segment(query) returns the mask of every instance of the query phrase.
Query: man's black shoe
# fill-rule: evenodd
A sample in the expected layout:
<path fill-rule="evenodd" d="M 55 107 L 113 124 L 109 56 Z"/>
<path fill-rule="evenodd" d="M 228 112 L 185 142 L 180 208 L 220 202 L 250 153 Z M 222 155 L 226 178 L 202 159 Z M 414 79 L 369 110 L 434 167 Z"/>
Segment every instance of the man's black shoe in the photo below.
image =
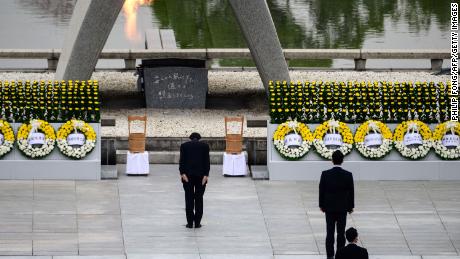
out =
<path fill-rule="evenodd" d="M 197 224 L 196 223 L 195 228 L 201 228 L 203 226 L 201 224 Z"/>
<path fill-rule="evenodd" d="M 186 228 L 193 228 L 193 225 L 191 224 L 186 224 Z"/>

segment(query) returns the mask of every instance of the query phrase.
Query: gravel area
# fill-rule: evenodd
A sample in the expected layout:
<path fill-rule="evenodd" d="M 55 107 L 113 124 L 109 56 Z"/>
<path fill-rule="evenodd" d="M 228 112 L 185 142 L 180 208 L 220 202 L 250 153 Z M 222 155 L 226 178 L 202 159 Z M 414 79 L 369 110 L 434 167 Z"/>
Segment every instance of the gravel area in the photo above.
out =
<path fill-rule="evenodd" d="M 413 81 L 447 81 L 451 77 L 447 75 L 433 75 L 427 72 L 380 72 L 326 71 L 290 71 L 291 79 L 295 81 L 299 80 L 303 81 L 307 80 L 311 81 L 315 80 L 330 81 Z M 247 93 L 263 92 L 264 90 L 259 76 L 256 71 L 241 72 L 209 71 L 209 94 L 231 94 L 244 92 Z M 136 84 L 137 78 L 132 72 L 94 72 L 92 79 L 100 80 L 100 88 L 102 92 L 110 92 L 115 91 L 119 92 L 134 93 L 138 92 Z M 0 73 L 0 80 L 25 80 L 29 79 L 42 80 L 53 80 L 55 73 Z"/>
<path fill-rule="evenodd" d="M 177 136 L 181 137 L 188 136 L 191 132 L 196 131 L 207 137 L 221 137 L 225 135 L 224 128 L 224 116 L 244 115 L 251 117 L 263 117 L 267 114 L 263 104 L 247 109 L 233 109 L 229 111 L 224 109 L 186 110 L 133 109 L 115 109 L 107 107 L 102 110 L 102 117 L 116 117 L 116 127 L 103 127 L 102 136 L 128 136 L 127 114 L 147 114 L 149 119 L 148 126 L 148 136 L 161 137 Z M 304 71 L 291 71 L 291 78 L 295 81 L 315 80 L 330 81 L 403 81 L 447 81 L 451 77 L 447 75 L 433 75 L 427 72 L 382 72 Z M 231 98 L 237 96 L 260 96 L 264 94 L 262 83 L 256 71 L 244 72 L 209 71 L 209 95 L 214 96 L 227 96 Z M 132 72 L 95 72 L 92 77 L 100 81 L 101 96 L 122 96 L 137 95 L 136 78 Z M 53 80 L 54 73 L 0 73 L 0 80 Z M 266 136 L 266 129 L 254 128 L 244 128 L 244 136 L 261 137 Z"/>
<path fill-rule="evenodd" d="M 102 127 L 102 136 L 128 136 L 128 126 L 127 115 L 142 115 L 146 113 L 148 117 L 147 130 L 147 135 L 153 137 L 188 137 L 193 132 L 199 132 L 202 136 L 209 137 L 221 137 L 225 136 L 224 116 L 249 116 L 256 117 L 264 116 L 264 114 L 245 110 L 232 111 L 214 110 L 170 110 L 148 109 L 124 109 L 116 110 L 104 111 L 103 117 L 111 117 L 116 119 L 116 127 Z M 259 137 L 266 137 L 266 128 L 250 128 L 244 127 L 244 136 Z M 139 125 L 134 125 L 134 131 L 138 132 L 140 129 Z"/>

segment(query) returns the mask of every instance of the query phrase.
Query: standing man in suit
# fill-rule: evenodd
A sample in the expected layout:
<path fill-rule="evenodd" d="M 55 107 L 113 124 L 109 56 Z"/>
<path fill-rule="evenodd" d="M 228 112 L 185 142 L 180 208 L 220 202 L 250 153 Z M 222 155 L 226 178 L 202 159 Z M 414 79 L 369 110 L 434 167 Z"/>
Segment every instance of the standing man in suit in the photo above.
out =
<path fill-rule="evenodd" d="M 179 168 L 181 179 L 185 193 L 186 215 L 187 221 L 186 228 L 193 228 L 193 223 L 196 228 L 200 228 L 203 211 L 203 197 L 208 179 L 210 168 L 209 148 L 208 144 L 198 141 L 202 138 L 199 133 L 192 133 L 190 136 L 190 141 L 182 144 L 180 148 L 180 157 Z"/>
<path fill-rule="evenodd" d="M 352 173 L 348 172 L 340 167 L 343 162 L 344 156 L 338 149 L 332 155 L 333 168 L 322 172 L 319 188 L 319 206 L 321 211 L 325 213 L 327 229 L 326 242 L 326 246 L 327 258 L 330 259 L 334 258 L 334 236 L 335 228 L 337 225 L 337 250 L 345 246 L 345 231 L 347 212 L 351 214 L 354 208 L 354 186 Z"/>
<path fill-rule="evenodd" d="M 366 249 L 358 246 L 357 244 L 358 240 L 358 233 L 356 229 L 352 227 L 347 230 L 345 234 L 346 238 L 349 243 L 346 247 L 344 247 L 338 250 L 336 254 L 335 259 L 369 259 L 368 253 Z"/>

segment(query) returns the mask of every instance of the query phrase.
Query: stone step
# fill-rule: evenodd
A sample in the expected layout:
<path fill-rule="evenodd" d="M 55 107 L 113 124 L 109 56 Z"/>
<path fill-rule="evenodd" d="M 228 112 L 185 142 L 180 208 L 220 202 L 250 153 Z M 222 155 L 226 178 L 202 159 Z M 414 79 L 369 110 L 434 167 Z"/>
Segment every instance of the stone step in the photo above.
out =
<path fill-rule="evenodd" d="M 190 140 L 186 137 L 180 138 L 182 137 L 146 137 L 146 145 L 145 147 L 147 151 L 180 151 L 180 145 Z M 204 138 L 201 140 L 209 145 L 211 150 L 220 151 L 224 151 L 226 145 L 225 138 Z M 116 143 L 116 150 L 128 150 L 129 146 L 128 137 L 118 137 Z"/>
<path fill-rule="evenodd" d="M 115 154 L 117 150 L 121 151 L 129 149 L 128 137 L 103 137 L 101 141 L 101 153 L 102 151 L 101 162 L 104 165 L 114 165 L 116 161 L 124 161 Z M 188 138 L 174 137 L 146 137 L 146 150 L 150 152 L 158 152 L 162 154 L 161 152 L 179 152 L 181 144 L 189 140 Z M 266 138 L 244 138 L 243 145 L 243 150 L 247 152 L 249 156 L 248 161 L 252 164 L 256 164 L 261 165 L 266 164 L 266 145 Z M 209 145 L 211 151 L 221 154 L 225 151 L 225 138 L 221 137 L 214 137 L 212 138 L 204 138 L 201 140 Z M 169 161 L 175 161 L 173 157 Z M 159 155 L 164 157 L 166 155 Z M 223 160 L 221 157 L 219 161 Z M 167 155 L 170 157 L 173 155 Z"/>
<path fill-rule="evenodd" d="M 179 164 L 180 153 L 179 151 L 147 151 L 149 154 L 149 164 Z M 223 157 L 224 151 L 210 151 L 210 164 L 223 164 Z M 116 150 L 116 158 L 117 164 L 126 164 L 127 154 L 128 150 Z M 248 153 L 244 151 L 246 158 L 247 162 Z"/>
<path fill-rule="evenodd" d="M 164 48 L 162 46 L 160 34 L 160 30 L 158 29 L 147 29 L 145 33 L 145 48 L 148 49 L 160 49 Z"/>
<path fill-rule="evenodd" d="M 218 258 L 223 259 L 227 258 L 256 259 L 324 259 L 325 255 L 295 254 L 296 255 L 286 254 L 274 255 L 261 253 L 259 254 L 224 254 L 226 255 L 218 254 L 158 254 L 160 253 L 152 254 L 131 254 L 129 253 L 125 255 L 108 255 L 86 256 L 87 255 L 73 256 L 0 256 L 0 259 L 13 259 L 11 258 L 20 259 L 130 259 L 165 258 L 188 258 L 192 259 L 207 258 Z M 445 256 L 441 255 L 428 256 L 410 255 L 370 255 L 369 259 L 460 259 L 460 256 L 456 255 Z"/>
<path fill-rule="evenodd" d="M 101 165 L 101 179 L 118 179 L 117 165 Z"/>
<path fill-rule="evenodd" d="M 252 179 L 257 180 L 268 180 L 269 178 L 268 169 L 266 165 L 253 165 L 251 166 L 250 167 L 250 172 Z"/>
<path fill-rule="evenodd" d="M 171 29 L 160 29 L 160 34 L 162 46 L 163 49 L 177 49 L 177 45 L 174 33 L 175 32 Z"/>

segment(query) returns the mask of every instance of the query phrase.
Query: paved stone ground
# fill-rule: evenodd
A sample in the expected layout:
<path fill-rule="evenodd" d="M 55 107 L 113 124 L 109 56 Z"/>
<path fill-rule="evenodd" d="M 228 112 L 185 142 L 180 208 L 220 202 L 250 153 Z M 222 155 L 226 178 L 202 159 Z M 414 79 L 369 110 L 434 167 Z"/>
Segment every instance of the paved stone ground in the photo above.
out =
<path fill-rule="evenodd" d="M 202 229 L 192 230 L 185 228 L 184 199 L 176 165 L 151 165 L 151 174 L 147 177 L 122 177 L 115 181 L 0 181 L 0 254 L 8 258 L 23 259 L 27 258 L 58 259 L 71 259 L 75 256 L 96 255 L 105 257 L 86 257 L 103 259 L 192 258 L 238 258 L 315 259 L 324 258 L 325 220 L 317 205 L 318 182 L 284 182 L 254 181 L 249 178 L 225 178 L 220 175 L 221 166 L 213 166 L 210 181 L 205 196 L 205 212 Z M 348 220 L 348 226 L 358 227 L 362 243 L 375 258 L 420 259 L 422 254 L 424 259 L 460 259 L 460 182 L 416 181 L 403 182 L 375 181 L 373 182 L 356 182 L 356 211 Z M 19 254 L 27 257 L 8 257 Z"/>

